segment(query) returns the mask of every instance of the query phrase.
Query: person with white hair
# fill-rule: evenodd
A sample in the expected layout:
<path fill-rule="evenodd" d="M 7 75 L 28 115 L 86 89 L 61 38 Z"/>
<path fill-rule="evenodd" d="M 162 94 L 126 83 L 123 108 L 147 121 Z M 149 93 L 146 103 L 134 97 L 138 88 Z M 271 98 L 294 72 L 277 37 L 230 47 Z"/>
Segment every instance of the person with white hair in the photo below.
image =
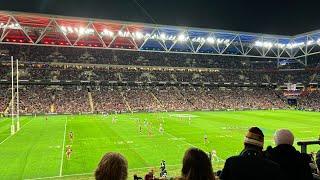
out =
<path fill-rule="evenodd" d="M 276 147 L 272 148 L 267 148 L 266 152 L 266 156 L 271 160 L 279 164 L 281 169 L 282 179 L 299 180 L 312 180 L 313 178 L 311 170 L 309 164 L 304 159 L 301 153 L 297 151 L 293 145 L 294 143 L 294 136 L 293 134 L 290 130 L 286 129 L 280 129 L 275 132 L 274 136 L 274 140 Z"/>

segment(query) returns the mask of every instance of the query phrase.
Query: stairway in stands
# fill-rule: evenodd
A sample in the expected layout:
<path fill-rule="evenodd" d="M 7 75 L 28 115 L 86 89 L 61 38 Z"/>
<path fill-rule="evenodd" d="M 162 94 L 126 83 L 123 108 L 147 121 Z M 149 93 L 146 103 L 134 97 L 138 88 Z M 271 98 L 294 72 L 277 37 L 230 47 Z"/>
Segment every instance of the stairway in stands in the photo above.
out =
<path fill-rule="evenodd" d="M 185 94 L 176 87 L 174 87 L 176 91 L 180 96 L 182 99 L 183 97 L 183 100 L 189 104 L 193 109 L 195 108 L 193 103 L 191 101 L 186 95 L 185 97 Z"/>
<path fill-rule="evenodd" d="M 149 91 L 152 96 L 157 103 L 159 106 L 160 104 L 161 110 L 166 110 L 164 106 L 158 98 L 156 97 L 152 91 Z"/>
<path fill-rule="evenodd" d="M 129 112 L 132 112 L 132 110 L 127 100 L 126 99 L 125 95 L 124 97 L 124 92 L 122 92 L 120 93 L 123 99 L 123 101 L 127 108 Z"/>
<path fill-rule="evenodd" d="M 92 112 L 94 112 L 95 107 L 94 109 L 94 104 L 92 96 L 92 94 L 89 90 L 88 92 L 88 98 L 91 111 Z"/>

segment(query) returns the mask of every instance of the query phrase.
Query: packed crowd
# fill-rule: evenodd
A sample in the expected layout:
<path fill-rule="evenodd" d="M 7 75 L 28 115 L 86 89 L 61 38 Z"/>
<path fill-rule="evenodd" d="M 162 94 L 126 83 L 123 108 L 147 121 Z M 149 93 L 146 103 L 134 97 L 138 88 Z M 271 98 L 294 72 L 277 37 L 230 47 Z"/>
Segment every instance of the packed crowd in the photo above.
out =
<path fill-rule="evenodd" d="M 156 111 L 161 110 L 161 105 L 159 104 L 154 96 L 150 91 L 142 89 L 143 88 L 129 88 L 131 89 L 127 89 L 124 93 L 125 98 L 128 103 L 128 104 L 133 111 Z"/>
<path fill-rule="evenodd" d="M 20 109 L 20 113 L 80 113 L 95 112 L 99 113 L 108 112 L 152 111 L 186 111 L 208 109 L 206 110 L 237 109 L 261 109 L 286 108 L 287 104 L 283 98 L 280 92 L 271 89 L 257 88 L 209 88 L 188 86 L 188 87 L 167 86 L 147 87 L 143 86 L 141 87 L 135 86 L 127 87 L 121 86 L 109 87 L 103 86 L 98 88 L 92 89 L 92 87 L 76 86 L 55 86 L 33 85 L 26 86 L 22 85 L 19 89 Z M 9 87 L 1 87 L 1 109 L 8 107 L 9 100 L 8 95 Z M 315 103 L 311 103 L 311 105 L 318 105 Z"/>
<path fill-rule="evenodd" d="M 304 109 L 311 109 L 309 108 L 314 109 L 320 111 L 320 91 L 315 91 L 311 92 L 305 95 L 301 96 L 298 100 L 298 107 Z"/>
<path fill-rule="evenodd" d="M 278 92 L 273 90 L 267 89 L 258 89 L 260 88 L 242 90 L 238 88 L 226 89 L 225 90 L 217 89 L 198 90 L 194 88 L 188 90 L 184 92 L 185 94 L 190 100 L 194 106 L 200 109 L 248 109 L 261 108 L 265 109 L 280 108 L 286 108 L 286 103 L 284 99 L 282 99 Z"/>
<path fill-rule="evenodd" d="M 95 111 L 100 112 L 111 112 L 109 111 L 116 112 L 123 112 L 127 110 L 127 107 L 120 92 L 121 90 L 110 88 L 102 88 L 98 90 L 92 90 L 91 92 L 94 103 Z"/>
<path fill-rule="evenodd" d="M 4 44 L 0 46 L 0 60 L 8 60 L 10 55 L 13 55 L 22 61 L 37 62 L 57 62 L 80 63 L 108 64 L 119 65 L 151 66 L 183 67 L 197 67 L 212 68 L 235 69 L 301 69 L 306 68 L 300 61 L 286 60 L 278 61 L 255 58 L 236 57 L 199 55 L 170 53 L 147 52 L 129 51 L 110 50 L 104 49 L 78 48 L 39 46 L 9 45 L 4 45 Z M 310 64 L 309 62 L 307 67 L 315 68 L 318 63 L 317 57 L 311 57 Z"/>
<path fill-rule="evenodd" d="M 185 152 L 182 162 L 181 177 L 169 177 L 166 167 L 165 161 L 161 162 L 160 172 L 158 176 L 152 170 L 144 176 L 145 180 L 163 179 L 184 180 L 213 180 L 217 179 L 226 180 L 237 180 L 241 179 L 252 180 L 302 180 L 308 180 L 319 179 L 320 173 L 320 150 L 317 152 L 316 159 L 308 154 L 301 153 L 294 148 L 294 135 L 289 129 L 280 129 L 275 132 L 274 139 L 275 147 L 268 146 L 264 151 L 264 144 L 265 140 L 264 135 L 260 128 L 256 127 L 251 127 L 248 131 L 244 138 L 244 147 L 240 154 L 231 157 L 227 159 L 222 170 L 215 173 L 213 168 L 215 165 L 210 160 L 212 157 L 200 149 L 192 147 Z M 124 156 L 118 153 L 109 152 L 103 156 L 95 172 L 95 180 L 123 180 L 128 179 L 128 163 Z M 133 178 L 135 180 L 144 179 L 135 174 Z"/>
<path fill-rule="evenodd" d="M 132 68 L 128 67 L 114 67 L 83 65 L 57 64 L 53 65 L 45 64 L 40 64 L 20 63 L 19 71 L 20 79 L 25 80 L 51 80 L 74 81 L 117 81 L 140 82 L 164 82 L 162 81 L 206 83 L 204 82 L 233 83 L 277 83 L 281 85 L 285 83 L 297 83 L 308 84 L 311 82 L 318 82 L 320 78 L 317 78 L 317 71 L 307 71 L 303 70 L 287 71 L 264 71 L 242 70 L 227 70 L 205 71 L 200 69 L 196 69 L 191 71 L 188 69 L 162 69 L 160 70 Z M 0 63 L 0 79 L 11 80 L 11 70 L 10 63 Z"/>
<path fill-rule="evenodd" d="M 21 60 L 36 62 L 57 62 L 66 61 L 70 63 L 87 63 L 106 64 L 129 65 L 152 66 L 188 67 L 233 68 L 237 68 L 241 67 L 246 68 L 251 66 L 249 59 L 242 58 L 242 61 L 235 57 L 224 57 L 197 55 L 175 54 L 152 53 L 146 52 L 123 51 L 109 50 L 96 49 L 74 48 L 52 47 L 31 46 L 15 45 L 1 45 L 0 48 L 2 56 L 0 60 L 6 60 L 6 56 L 13 54 Z M 265 64 L 269 64 L 269 62 L 264 62 Z M 258 65 L 258 62 L 253 63 Z M 276 66 L 272 67 L 276 69 Z"/>
<path fill-rule="evenodd" d="M 7 86 L 1 86 L 0 84 L 0 113 L 5 111 L 5 109 L 8 105 L 10 97 L 11 98 L 11 94 L 9 92 L 9 90 Z M 10 94 L 10 96 L 8 95 Z"/>
<path fill-rule="evenodd" d="M 87 90 L 77 89 L 74 87 L 67 87 L 61 88 L 63 87 L 47 86 L 24 86 L 19 89 L 19 95 L 20 113 L 32 113 L 36 114 L 51 113 L 77 113 L 90 112 L 90 108 L 88 100 L 88 95 Z"/>
<path fill-rule="evenodd" d="M 101 86 L 86 87 L 82 86 L 67 86 L 31 85 L 25 86 L 23 85 L 19 88 L 20 108 L 20 113 L 81 113 L 94 112 L 99 113 L 110 112 L 163 111 L 181 111 L 204 110 L 253 109 L 284 109 L 288 108 L 288 102 L 282 91 L 268 88 L 248 87 L 219 87 L 181 86 Z M 311 91 L 313 92 L 301 94 L 297 99 L 297 108 L 303 109 L 320 111 L 320 91 Z M 11 92 L 8 86 L 0 86 L 0 112 L 3 112 L 9 105 Z"/>

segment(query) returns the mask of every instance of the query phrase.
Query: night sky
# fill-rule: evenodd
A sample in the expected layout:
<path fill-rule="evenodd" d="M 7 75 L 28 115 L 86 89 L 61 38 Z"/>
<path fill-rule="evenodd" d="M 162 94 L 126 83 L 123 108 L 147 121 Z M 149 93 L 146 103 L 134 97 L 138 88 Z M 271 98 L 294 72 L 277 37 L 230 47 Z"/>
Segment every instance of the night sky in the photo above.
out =
<path fill-rule="evenodd" d="M 0 0 L 0 10 L 7 10 L 54 14 L 70 16 L 132 21 L 138 22 L 155 23 L 169 25 L 177 25 L 193 27 L 199 27 L 240 31 L 286 35 L 292 35 L 320 29 L 320 20 L 319 16 L 320 12 L 320 2 L 305 0 L 156 0 L 135 0 L 149 13 L 153 20 L 132 0 L 85 0 Z"/>

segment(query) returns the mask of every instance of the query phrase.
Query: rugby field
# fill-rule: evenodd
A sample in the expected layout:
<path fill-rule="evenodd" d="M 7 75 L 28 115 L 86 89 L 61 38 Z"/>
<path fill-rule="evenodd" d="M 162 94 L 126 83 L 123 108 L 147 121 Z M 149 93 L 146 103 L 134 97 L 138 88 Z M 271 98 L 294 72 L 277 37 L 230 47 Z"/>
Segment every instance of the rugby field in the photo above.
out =
<path fill-rule="evenodd" d="M 216 149 L 218 158 L 213 161 L 213 166 L 215 171 L 222 168 L 224 160 L 228 157 L 239 153 L 243 146 L 244 135 L 250 126 L 259 126 L 265 134 L 266 145 L 273 145 L 272 136 L 277 128 L 288 128 L 294 132 L 296 140 L 314 140 L 318 138 L 320 133 L 320 113 L 312 112 L 277 110 L 279 111 L 249 111 L 227 112 L 191 112 L 147 113 L 124 114 L 116 115 L 117 123 L 112 123 L 113 114 L 109 116 L 97 115 L 69 115 L 49 116 L 47 121 L 45 116 L 31 117 L 21 117 L 22 129 L 11 137 L 9 132 L 11 119 L 7 118 L 0 118 L 0 179 L 89 179 L 93 177 L 93 173 L 102 155 L 110 150 L 122 153 L 128 159 L 130 176 L 134 173 L 143 176 L 150 168 L 154 168 L 158 174 L 161 160 L 166 160 L 169 175 L 179 175 L 180 171 L 182 158 L 185 150 L 192 146 L 198 147 L 208 152 Z M 65 149 L 66 145 L 71 145 L 73 152 L 69 161 L 65 156 Z M 145 120 L 152 125 L 152 136 L 148 135 L 147 127 L 143 125 Z M 68 134 L 72 130 L 75 139 L 71 143 Z M 164 134 L 159 133 L 159 124 L 163 122 Z M 317 151 L 320 147 L 314 146 L 309 148 L 309 151 Z M 204 134 L 207 134 L 209 142 L 204 144 Z M 139 123 L 142 127 L 142 133 L 139 132 Z"/>

